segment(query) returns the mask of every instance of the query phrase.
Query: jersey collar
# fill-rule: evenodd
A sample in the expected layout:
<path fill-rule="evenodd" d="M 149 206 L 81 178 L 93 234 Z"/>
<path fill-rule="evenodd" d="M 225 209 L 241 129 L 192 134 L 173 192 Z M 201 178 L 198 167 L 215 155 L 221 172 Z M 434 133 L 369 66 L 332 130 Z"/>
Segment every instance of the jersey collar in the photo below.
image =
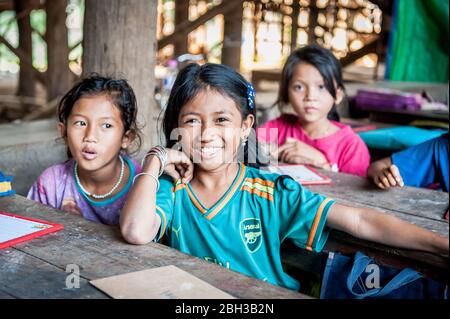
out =
<path fill-rule="evenodd" d="M 204 207 L 198 199 L 191 187 L 190 183 L 187 184 L 186 190 L 192 202 L 197 209 L 204 215 L 206 219 L 210 220 L 220 212 L 234 196 L 240 188 L 245 176 L 246 170 L 246 166 L 239 162 L 239 168 L 236 176 L 233 182 L 229 188 L 225 193 L 219 200 L 219 201 L 210 208 L 208 209 Z"/>

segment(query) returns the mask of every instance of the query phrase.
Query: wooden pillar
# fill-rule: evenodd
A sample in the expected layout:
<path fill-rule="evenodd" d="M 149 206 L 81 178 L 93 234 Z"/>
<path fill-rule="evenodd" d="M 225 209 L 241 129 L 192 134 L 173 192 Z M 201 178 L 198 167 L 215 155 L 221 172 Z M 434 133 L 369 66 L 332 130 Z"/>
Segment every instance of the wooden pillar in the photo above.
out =
<path fill-rule="evenodd" d="M 311 44 L 316 43 L 315 30 L 316 25 L 317 27 L 318 10 L 317 5 L 316 7 L 315 1 L 312 1 L 310 5 L 309 16 L 308 21 L 309 19 L 308 28 L 308 43 Z"/>
<path fill-rule="evenodd" d="M 291 52 L 296 49 L 297 45 L 297 40 L 298 22 L 300 10 L 300 7 L 299 0 L 294 0 L 293 4 L 292 5 L 292 13 L 291 17 L 292 21 L 291 30 Z"/>
<path fill-rule="evenodd" d="M 228 14 L 224 14 L 224 36 L 222 52 L 222 63 L 231 67 L 237 71 L 241 70 L 240 69 L 241 52 L 242 38 L 242 31 L 243 9 L 243 1 L 239 0 L 226 0 L 229 1 L 233 1 L 236 3 L 235 10 L 233 10 Z"/>
<path fill-rule="evenodd" d="M 35 90 L 34 71 L 32 65 L 24 62 L 23 59 L 26 59 L 32 62 L 32 31 L 29 12 L 27 13 L 24 11 L 29 11 L 29 7 L 32 6 L 34 1 L 30 0 L 15 0 L 13 5 L 17 16 L 21 17 L 17 20 L 19 35 L 19 44 L 18 48 L 23 54 L 20 60 L 19 82 L 18 85 L 17 95 L 29 97 L 34 97 L 36 92 Z M 28 105 L 24 105 L 25 109 L 29 107 Z"/>
<path fill-rule="evenodd" d="M 154 100 L 154 72 L 156 56 L 156 41 L 157 1 L 127 0 L 85 0 L 85 11 L 83 49 L 83 77 L 92 72 L 126 78 L 133 88 L 137 98 L 138 108 L 138 120 L 141 127 L 143 126 L 143 150 L 158 142 L 156 119 L 154 115 L 159 113 Z"/>
<path fill-rule="evenodd" d="M 68 57 L 69 53 L 68 40 L 68 33 L 66 25 L 66 14 L 67 0 L 54 0 L 46 2 L 47 25 L 45 38 L 47 43 L 48 66 L 47 73 L 47 98 L 49 102 L 65 94 L 71 85 L 71 74 L 68 65 L 69 61 Z"/>
<path fill-rule="evenodd" d="M 189 1 L 183 0 L 175 0 L 175 25 L 178 25 L 189 20 Z M 174 52 L 175 58 L 183 54 L 188 53 L 188 44 L 187 35 L 179 38 L 174 42 Z"/>

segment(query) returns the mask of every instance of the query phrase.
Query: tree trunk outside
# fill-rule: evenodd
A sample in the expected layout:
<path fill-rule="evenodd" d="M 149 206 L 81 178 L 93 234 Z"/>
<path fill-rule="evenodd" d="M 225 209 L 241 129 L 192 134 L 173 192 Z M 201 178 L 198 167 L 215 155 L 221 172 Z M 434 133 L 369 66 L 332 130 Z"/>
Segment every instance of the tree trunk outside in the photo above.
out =
<path fill-rule="evenodd" d="M 47 0 L 46 7 L 47 21 L 46 36 L 48 60 L 47 81 L 47 99 L 49 102 L 65 94 L 70 89 L 71 83 L 71 75 L 68 64 L 69 62 L 68 57 L 69 53 L 68 40 L 68 33 L 66 25 L 66 14 L 67 0 Z"/>
<path fill-rule="evenodd" d="M 32 66 L 25 63 L 21 61 L 20 66 L 19 78 L 17 94 L 18 96 L 35 97 L 36 93 L 35 87 L 35 83 Z M 19 37 L 19 49 L 28 57 L 31 62 L 32 58 L 32 30 L 30 20 L 30 16 L 31 15 L 27 14 L 17 21 L 18 25 Z M 33 0 L 14 0 L 14 4 L 16 15 L 19 15 L 23 11 L 33 4 Z M 26 108 L 29 107 L 25 105 Z"/>
<path fill-rule="evenodd" d="M 141 150 L 145 150 L 158 142 L 156 119 L 159 111 L 154 100 L 154 71 L 156 56 L 156 42 L 157 0 L 85 0 L 85 8 L 83 50 L 83 76 L 87 76 L 92 72 L 96 72 L 102 75 L 118 77 L 127 79 L 133 88 L 137 98 L 138 106 L 138 120 L 141 127 L 143 126 L 143 146 Z"/>

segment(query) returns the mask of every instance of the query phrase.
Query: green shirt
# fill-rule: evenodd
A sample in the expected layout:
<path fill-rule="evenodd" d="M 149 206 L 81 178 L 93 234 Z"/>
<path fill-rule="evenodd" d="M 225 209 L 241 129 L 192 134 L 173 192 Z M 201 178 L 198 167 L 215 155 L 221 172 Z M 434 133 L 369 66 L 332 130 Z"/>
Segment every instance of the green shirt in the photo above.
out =
<path fill-rule="evenodd" d="M 280 244 L 289 237 L 297 246 L 312 251 L 321 251 L 328 236 L 328 230 L 325 226 L 328 212 L 334 201 L 318 194 L 314 194 L 289 177 L 263 171 L 240 164 L 238 173 L 231 186 L 219 201 L 209 209 L 205 208 L 196 196 L 189 183 L 174 182 L 169 176 L 163 176 L 160 180 L 160 188 L 157 194 L 157 212 L 161 218 L 161 225 L 158 240 L 166 235 L 170 246 L 179 250 L 225 267 L 268 282 L 295 290 L 299 290 L 299 283 L 283 271 L 280 254 Z"/>

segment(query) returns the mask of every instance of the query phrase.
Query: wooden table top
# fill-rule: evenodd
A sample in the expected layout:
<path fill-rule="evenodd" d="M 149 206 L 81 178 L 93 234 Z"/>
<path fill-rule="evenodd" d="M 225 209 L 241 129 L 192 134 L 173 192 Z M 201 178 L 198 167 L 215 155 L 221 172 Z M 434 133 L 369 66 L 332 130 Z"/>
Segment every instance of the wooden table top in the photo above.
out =
<path fill-rule="evenodd" d="M 318 171 L 328 176 L 332 181 L 332 185 L 315 185 L 307 186 L 311 191 L 325 195 L 335 199 L 337 203 L 350 206 L 371 208 L 397 217 L 419 226 L 448 237 L 449 233 L 449 222 L 442 217 L 449 207 L 449 194 L 445 192 L 415 187 L 392 188 L 388 190 L 380 189 L 369 179 L 347 174 L 330 172 L 318 169 Z M 448 280 L 449 259 L 444 257 L 429 253 L 395 248 L 358 239 L 340 231 L 332 230 L 323 252 L 334 251 L 351 254 L 359 249 L 383 264 L 396 267 L 412 267 L 417 269 L 430 277 Z M 297 250 L 285 252 L 283 257 L 292 263 L 301 264 L 305 263 L 299 255 Z M 310 259 L 312 254 L 308 254 Z"/>
<path fill-rule="evenodd" d="M 63 224 L 64 230 L 46 235 L 17 245 L 0 250 L 0 298 L 107 298 L 109 297 L 89 284 L 90 280 L 168 265 L 174 265 L 216 287 L 238 298 L 262 298 L 302 299 L 309 297 L 288 289 L 282 288 L 241 274 L 192 256 L 187 255 L 169 247 L 153 242 L 146 245 L 136 246 L 125 243 L 118 228 L 88 221 L 79 216 L 53 209 L 18 195 L 8 197 L 0 197 L 0 211 L 36 218 Z M 66 277 L 71 273 L 65 271 L 68 264 L 77 264 L 80 269 L 80 288 L 66 289 Z"/>

